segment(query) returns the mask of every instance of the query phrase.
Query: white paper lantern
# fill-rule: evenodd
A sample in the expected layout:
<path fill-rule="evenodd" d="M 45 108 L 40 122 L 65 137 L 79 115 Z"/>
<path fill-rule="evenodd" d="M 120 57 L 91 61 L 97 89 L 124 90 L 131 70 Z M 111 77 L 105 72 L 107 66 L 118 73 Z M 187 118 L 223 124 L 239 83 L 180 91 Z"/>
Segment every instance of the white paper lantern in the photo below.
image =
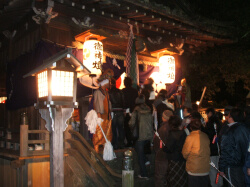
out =
<path fill-rule="evenodd" d="M 101 74 L 102 73 L 103 55 L 103 46 L 102 42 L 98 41 L 94 39 L 90 39 L 90 40 L 85 41 L 83 45 L 83 64 L 90 70 L 92 75 L 96 75 L 91 77 L 87 75 L 88 76 L 83 76 L 79 78 L 80 82 L 84 85 L 91 88 L 96 89 L 99 87 L 97 80 Z"/>
<path fill-rule="evenodd" d="M 165 55 L 163 56 L 161 56 L 159 60 L 159 71 L 162 77 L 161 79 L 163 83 L 168 84 L 173 83 L 175 80 L 175 58 L 173 56 Z"/>
<path fill-rule="evenodd" d="M 101 74 L 102 65 L 103 59 L 103 46 L 102 42 L 98 41 L 94 39 L 90 39 L 90 40 L 84 42 L 83 49 L 83 62 L 84 66 L 86 66 L 91 72 L 91 74 L 95 74 L 97 75 Z"/>

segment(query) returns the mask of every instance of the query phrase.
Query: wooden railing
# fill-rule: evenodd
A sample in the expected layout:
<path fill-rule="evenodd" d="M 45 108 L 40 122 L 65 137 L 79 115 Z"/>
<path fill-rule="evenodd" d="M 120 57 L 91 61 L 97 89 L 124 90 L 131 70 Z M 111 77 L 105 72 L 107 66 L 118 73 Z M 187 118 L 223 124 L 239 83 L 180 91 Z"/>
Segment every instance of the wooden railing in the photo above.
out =
<path fill-rule="evenodd" d="M 94 168 L 96 165 L 96 161 L 106 169 L 106 172 L 110 173 L 110 175 L 111 175 L 118 178 L 122 178 L 121 174 L 119 174 L 114 171 L 110 167 L 103 159 L 94 149 L 82 136 L 80 133 L 71 129 L 68 130 L 68 131 L 73 137 L 74 135 L 74 139 L 72 139 L 68 138 L 67 141 L 71 143 L 76 150 L 86 159 L 89 158 L 88 160 L 90 164 Z"/>
<path fill-rule="evenodd" d="M 20 156 L 25 157 L 23 156 L 27 156 L 40 155 L 49 154 L 49 132 L 46 130 L 28 130 L 28 125 L 20 125 Z M 29 134 L 44 134 L 45 139 L 33 140 L 29 140 Z M 40 144 L 41 147 L 39 148 L 42 150 L 37 150 L 36 147 L 37 144 Z M 32 145 L 30 148 L 29 145 Z"/>
<path fill-rule="evenodd" d="M 1 128 L 0 131 L 0 148 L 5 148 L 11 150 L 12 150 L 13 153 L 17 153 L 19 149 L 20 143 L 19 139 L 20 135 L 20 134 L 19 130 L 13 129 L 7 129 Z"/>
<path fill-rule="evenodd" d="M 49 141 L 50 143 L 50 132 L 46 130 L 30 130 L 28 129 L 28 125 L 20 125 L 20 131 L 7 129 L 0 129 L 0 149 L 1 149 L 10 153 L 14 153 L 18 156 L 25 157 L 30 156 L 45 155 L 49 155 L 50 146 Z M 67 139 L 71 138 L 71 134 L 68 131 L 73 128 L 70 124 L 64 133 L 64 140 Z M 70 148 L 70 144 L 66 141 L 64 141 L 64 151 L 65 153 L 68 148 Z M 29 138 L 31 134 L 39 134 L 37 139 L 29 139 Z"/>

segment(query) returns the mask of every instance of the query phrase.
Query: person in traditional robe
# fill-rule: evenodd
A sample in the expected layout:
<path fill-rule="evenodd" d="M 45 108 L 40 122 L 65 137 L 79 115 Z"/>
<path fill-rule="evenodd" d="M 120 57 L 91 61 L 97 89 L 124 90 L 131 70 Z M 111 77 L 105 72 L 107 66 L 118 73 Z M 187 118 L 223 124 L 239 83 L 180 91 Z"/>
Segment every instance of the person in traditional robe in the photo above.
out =
<path fill-rule="evenodd" d="M 111 142 L 112 140 L 112 129 L 111 122 L 112 124 L 111 113 L 111 108 L 112 110 L 111 103 L 109 97 L 109 95 L 107 89 L 108 89 L 110 84 L 110 80 L 112 76 L 109 72 L 100 76 L 98 80 L 99 85 L 100 85 L 99 89 L 96 90 L 93 95 L 93 100 L 94 98 L 93 105 L 94 109 L 97 113 L 98 117 L 102 119 L 103 121 L 101 124 L 102 129 L 105 134 L 107 139 Z M 99 126 L 97 125 L 96 129 L 96 133 L 93 136 L 92 141 L 96 152 L 100 152 L 99 151 L 100 146 L 103 146 L 106 142 L 103 134 Z"/>
<path fill-rule="evenodd" d="M 184 102 L 183 106 L 190 108 L 192 108 L 191 97 L 191 90 L 188 84 L 187 83 L 185 78 L 184 77 L 181 81 L 181 84 L 184 96 Z"/>

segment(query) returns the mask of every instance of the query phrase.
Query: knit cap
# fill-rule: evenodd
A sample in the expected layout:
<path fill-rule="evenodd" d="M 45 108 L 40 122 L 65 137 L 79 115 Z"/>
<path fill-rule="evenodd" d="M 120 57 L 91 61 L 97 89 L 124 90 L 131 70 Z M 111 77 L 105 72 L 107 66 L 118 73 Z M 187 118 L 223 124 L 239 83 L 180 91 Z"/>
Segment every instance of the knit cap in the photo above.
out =
<path fill-rule="evenodd" d="M 170 116 L 174 115 L 173 114 L 173 112 L 169 110 L 165 110 L 162 115 L 162 116 L 165 120 L 169 120 Z"/>

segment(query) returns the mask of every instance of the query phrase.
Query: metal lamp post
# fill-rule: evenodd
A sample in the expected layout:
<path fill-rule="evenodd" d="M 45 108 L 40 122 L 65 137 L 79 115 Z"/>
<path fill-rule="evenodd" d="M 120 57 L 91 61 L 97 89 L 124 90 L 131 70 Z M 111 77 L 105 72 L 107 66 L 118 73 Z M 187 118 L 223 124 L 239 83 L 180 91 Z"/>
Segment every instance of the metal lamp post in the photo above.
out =
<path fill-rule="evenodd" d="M 64 150 L 63 145 L 63 133 L 67 127 L 66 121 L 72 115 L 73 109 L 78 107 L 78 103 L 76 101 L 77 77 L 81 76 L 84 74 L 88 74 L 91 72 L 72 54 L 72 50 L 70 48 L 60 52 L 44 61 L 43 64 L 24 76 L 24 78 L 30 76 L 36 76 L 37 84 L 37 103 L 34 104 L 35 108 L 38 109 L 41 114 L 42 118 L 46 120 L 46 126 L 45 126 L 50 133 L 50 187 L 64 187 L 64 169 L 63 154 Z"/>

